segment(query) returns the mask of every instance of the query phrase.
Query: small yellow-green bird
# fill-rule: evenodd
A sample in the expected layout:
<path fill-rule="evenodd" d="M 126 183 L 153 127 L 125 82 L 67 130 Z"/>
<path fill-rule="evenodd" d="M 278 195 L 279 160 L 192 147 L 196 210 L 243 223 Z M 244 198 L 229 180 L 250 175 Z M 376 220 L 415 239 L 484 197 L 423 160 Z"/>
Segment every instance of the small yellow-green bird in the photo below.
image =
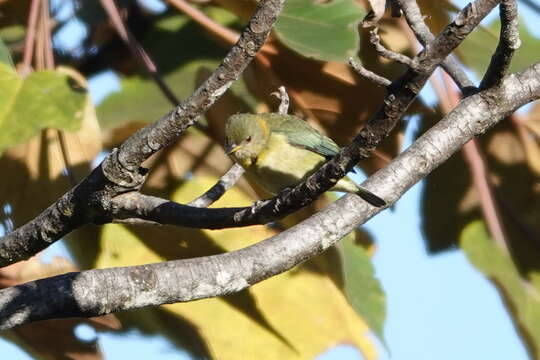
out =
<path fill-rule="evenodd" d="M 272 194 L 276 194 L 286 187 L 293 187 L 317 170 L 325 161 L 333 157 L 340 150 L 338 145 L 332 140 L 311 127 L 304 121 L 296 116 L 271 113 L 263 114 L 237 114 L 230 117 L 227 122 L 225 131 L 226 139 L 227 153 L 251 175 L 255 181 Z M 331 190 L 357 194 L 373 206 L 380 207 L 385 206 L 386 202 L 371 192 L 359 186 L 346 176 L 338 181 Z"/>

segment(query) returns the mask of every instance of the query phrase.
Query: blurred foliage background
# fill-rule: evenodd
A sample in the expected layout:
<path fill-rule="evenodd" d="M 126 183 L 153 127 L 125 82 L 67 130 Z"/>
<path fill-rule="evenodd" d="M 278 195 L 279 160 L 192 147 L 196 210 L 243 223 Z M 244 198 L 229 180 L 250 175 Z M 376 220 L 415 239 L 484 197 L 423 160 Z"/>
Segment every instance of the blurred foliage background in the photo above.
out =
<path fill-rule="evenodd" d="M 95 162 L 137 130 L 169 111 L 175 102 L 188 96 L 211 72 L 230 48 L 255 7 L 255 0 L 164 0 L 165 11 L 153 11 L 136 0 L 54 0 L 0 0 L 0 169 L 9 176 L 0 177 L 0 221 L 6 232 L 27 222 L 85 176 Z M 82 342 L 72 331 L 79 323 L 87 323 L 99 330 L 123 332 L 135 328 L 146 334 L 160 334 L 198 358 L 309 359 L 338 344 L 353 344 L 367 360 L 378 356 L 372 332 L 384 343 L 383 327 L 386 315 L 386 299 L 369 259 L 376 250 L 376 240 L 360 228 L 341 242 L 340 246 L 286 273 L 266 281 L 236 295 L 119 314 L 93 319 L 54 320 L 31 324 L 3 334 L 37 359 L 102 359 L 98 342 Z M 289 0 L 271 36 L 242 77 L 182 138 L 147 162 L 151 171 L 143 192 L 187 203 L 205 191 L 232 165 L 222 149 L 224 123 L 231 113 L 277 111 L 277 99 L 269 94 L 285 84 L 291 99 L 292 111 L 341 144 L 347 144 L 380 105 L 385 91 L 360 77 L 346 64 L 348 57 L 357 55 L 366 68 L 394 80 L 405 68 L 378 56 L 360 22 L 370 9 L 367 1 L 343 0 L 324 1 Z M 422 230 L 431 253 L 461 248 L 473 264 L 496 285 L 532 358 L 540 358 L 540 227 L 539 223 L 540 109 L 534 104 L 496 127 L 466 151 L 456 155 L 427 178 L 422 198 Z M 223 253 L 253 244 L 301 221 L 334 199 L 328 194 L 308 208 L 271 225 L 215 231 L 170 227 L 143 227 L 118 225 L 86 226 L 64 239 L 76 264 L 59 257 L 47 264 L 38 257 L 0 270 L 0 287 L 77 269 L 124 266 Z M 395 132 L 360 167 L 369 175 L 385 165 L 401 151 L 405 129 L 412 120 L 419 123 L 418 137 L 454 106 L 458 95 L 450 80 L 439 73 L 430 80 L 439 102 L 431 107 L 418 100 Z M 497 44 L 499 20 L 476 30 L 455 54 L 474 76 L 481 77 Z M 391 18 L 388 13 L 378 24 L 383 45 L 395 51 L 413 56 L 419 49 L 403 18 Z M 109 70 L 121 77 L 120 88 L 96 107 L 88 97 L 86 79 Z M 450 1 L 420 0 L 419 4 L 433 33 L 438 33 L 450 20 L 457 9 Z M 242 206 L 269 195 L 244 178 L 213 206 Z M 514 58 L 512 71 L 520 70 L 538 58 L 540 43 L 522 27 L 522 46 Z M 74 18 L 86 28 L 84 39 L 68 51 L 53 39 Z M 496 210 L 496 220 L 483 216 L 489 206 Z M 497 225 L 504 230 L 495 237 L 491 230 Z M 67 17 L 61 15 L 66 7 L 75 11 Z M 44 335 L 51 332 L 59 334 L 54 341 Z M 175 95 L 165 95 L 163 82 Z M 492 198 L 481 197 L 486 186 Z M 132 40 L 131 48 L 123 41 L 126 37 Z"/>

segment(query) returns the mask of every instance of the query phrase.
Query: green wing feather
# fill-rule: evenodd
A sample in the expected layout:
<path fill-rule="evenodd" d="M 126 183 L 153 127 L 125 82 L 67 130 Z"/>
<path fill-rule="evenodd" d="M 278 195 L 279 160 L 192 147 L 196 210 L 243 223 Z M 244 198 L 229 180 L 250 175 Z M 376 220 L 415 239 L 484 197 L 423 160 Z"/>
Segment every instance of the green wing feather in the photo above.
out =
<path fill-rule="evenodd" d="M 270 113 L 256 115 L 266 121 L 271 131 L 282 134 L 286 136 L 290 144 L 300 147 L 319 154 L 327 158 L 330 158 L 336 155 L 340 149 L 336 143 L 313 128 L 300 118 L 290 115 L 285 115 Z M 386 202 L 366 189 L 358 186 L 357 194 L 372 205 L 378 207 L 386 206 Z"/>
<path fill-rule="evenodd" d="M 331 139 L 322 134 L 310 126 L 303 120 L 297 117 L 291 115 L 269 114 L 259 114 L 258 116 L 264 115 L 266 121 L 273 132 L 280 133 L 286 136 L 288 140 L 292 145 L 304 148 L 308 150 L 319 154 L 327 158 L 331 158 L 337 154 L 341 148 Z"/>

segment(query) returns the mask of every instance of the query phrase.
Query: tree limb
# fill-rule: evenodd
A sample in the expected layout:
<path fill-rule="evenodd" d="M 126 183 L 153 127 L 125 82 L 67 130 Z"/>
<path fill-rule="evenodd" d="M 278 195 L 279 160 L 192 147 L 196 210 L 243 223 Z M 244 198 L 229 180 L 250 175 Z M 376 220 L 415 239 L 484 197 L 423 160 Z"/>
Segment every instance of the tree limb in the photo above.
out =
<path fill-rule="evenodd" d="M 152 198 L 138 194 L 113 198 L 112 217 L 122 219 L 139 218 L 165 224 L 204 224 L 204 228 L 214 229 L 223 227 L 261 224 L 281 218 L 307 205 L 323 193 L 333 187 L 338 180 L 343 177 L 360 161 L 367 158 L 376 147 L 392 130 L 414 100 L 433 72 L 442 62 L 501 0 L 477 0 L 458 13 L 455 21 L 447 26 L 429 45 L 412 60 L 419 66 L 409 69 L 405 74 L 388 86 L 388 93 L 379 109 L 355 138 L 352 143 L 345 147 L 331 160 L 300 184 L 291 189 L 286 189 L 272 199 L 258 202 L 251 207 L 241 208 L 208 209 L 190 214 L 185 205 L 178 204 L 162 199 Z M 224 219 L 227 213 L 234 213 L 232 218 Z M 192 222 L 187 222 L 185 216 L 191 216 Z"/>
<path fill-rule="evenodd" d="M 265 41 L 282 7 L 285 0 L 264 0 L 259 3 L 253 16 L 239 39 L 213 74 L 187 99 L 174 109 L 160 119 L 135 133 L 124 142 L 119 149 L 113 150 L 101 164 L 85 179 L 27 224 L 0 238 L 0 266 L 5 266 L 18 261 L 26 259 L 47 247 L 68 233 L 85 224 L 110 222 L 111 199 L 124 192 L 139 190 L 144 182 L 147 170 L 139 167 L 143 161 L 178 137 L 225 92 L 240 75 Z"/>
<path fill-rule="evenodd" d="M 114 201 L 118 194 L 139 190 L 144 181 L 146 173 L 139 163 L 181 134 L 194 121 L 195 117 L 205 111 L 242 71 L 264 41 L 282 5 L 282 1 L 267 0 L 258 4 L 258 9 L 243 34 L 218 68 L 202 86 L 181 105 L 156 122 L 140 130 L 125 141 L 119 149 L 114 150 L 92 174 L 34 220 L 0 239 L 0 267 L 30 257 L 79 226 L 90 222 L 103 223 L 112 221 L 117 210 L 125 217 L 128 209 L 121 209 Z M 418 93 L 437 66 L 449 55 L 499 1 L 493 0 L 476 0 L 458 14 L 455 21 L 446 27 L 414 60 L 419 68 L 410 69 L 401 77 L 390 85 L 382 106 L 376 113 L 350 145 L 344 148 L 330 161 L 324 165 L 304 182 L 291 190 L 284 191 L 274 198 L 237 211 L 232 220 L 238 226 L 266 222 L 283 217 L 305 206 L 329 189 L 361 160 L 367 158 L 381 140 L 387 136 L 416 97 Z M 214 229 L 223 222 L 219 217 L 214 223 L 209 219 L 205 227 Z M 165 214 L 153 208 L 144 208 L 145 214 Z M 192 207 L 191 211 L 198 216 L 201 209 Z M 130 218 L 137 218 L 138 213 L 134 213 Z M 216 211 L 220 209 L 208 209 L 203 211 Z"/>
<path fill-rule="evenodd" d="M 519 30 L 517 6 L 516 0 L 503 0 L 499 6 L 501 24 L 500 37 L 498 45 L 482 80 L 480 86 L 481 90 L 497 84 L 500 80 L 507 72 L 514 54 L 516 50 L 520 47 L 521 43 L 519 36 Z"/>
<path fill-rule="evenodd" d="M 0 290 L 0 329 L 7 329 L 33 321 L 62 317 L 88 317 L 168 303 L 182 302 L 234 293 L 265 279 L 287 270 L 327 249 L 360 224 L 365 222 L 381 210 L 370 206 L 352 193 L 340 199 L 323 210 L 297 225 L 277 235 L 252 246 L 225 254 L 139 266 L 86 271 L 61 275 Z M 487 89 L 466 98 L 442 120 L 424 134 L 408 149 L 363 184 L 367 189 L 375 189 L 391 204 L 398 200 L 410 187 L 427 175 L 462 147 L 466 142 L 483 133 L 524 104 L 540 98 L 540 62 L 522 72 L 504 77 L 498 87 Z"/>

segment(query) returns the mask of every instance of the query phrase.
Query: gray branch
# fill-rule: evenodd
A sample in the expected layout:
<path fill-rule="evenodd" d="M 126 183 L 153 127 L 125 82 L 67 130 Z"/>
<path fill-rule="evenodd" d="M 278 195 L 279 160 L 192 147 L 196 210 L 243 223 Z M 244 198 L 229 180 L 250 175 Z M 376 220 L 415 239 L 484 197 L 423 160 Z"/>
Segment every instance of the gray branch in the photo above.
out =
<path fill-rule="evenodd" d="M 351 57 L 349 61 L 350 66 L 360 75 L 378 85 L 384 87 L 389 87 L 392 83 L 390 80 L 371 71 L 365 68 L 360 62 L 356 60 Z"/>
<path fill-rule="evenodd" d="M 237 164 L 233 164 L 231 168 L 221 177 L 219 181 L 206 192 L 202 195 L 190 202 L 188 205 L 194 207 L 205 208 L 221 198 L 227 190 L 229 190 L 240 178 L 243 174 L 244 170 L 241 166 Z"/>
<path fill-rule="evenodd" d="M 425 23 L 424 18 L 421 13 L 416 0 L 396 0 L 403 11 L 407 22 L 420 43 L 425 47 L 425 46 L 433 41 L 435 37 Z M 460 88 L 462 92 L 467 93 L 476 88 L 473 82 L 468 77 L 458 63 L 453 58 L 449 57 L 442 64 L 443 69 L 447 72 Z"/>
<path fill-rule="evenodd" d="M 378 28 L 375 28 L 370 31 L 370 41 L 374 46 L 377 53 L 381 56 L 385 58 L 405 65 L 410 67 L 414 67 L 415 65 L 412 59 L 407 56 L 390 50 L 385 47 L 381 44 L 381 40 L 378 34 Z"/>
<path fill-rule="evenodd" d="M 285 0 L 265 0 L 258 4 L 257 9 L 237 42 L 209 78 L 184 102 L 157 121 L 142 129 L 125 141 L 119 148 L 117 157 L 122 169 L 113 168 L 106 172 L 112 176 L 111 182 L 122 178 L 127 173 L 137 173 L 143 161 L 175 140 L 226 91 L 241 74 L 260 48 L 264 43 L 283 6 Z"/>
<path fill-rule="evenodd" d="M 488 67 L 479 88 L 484 89 L 496 85 L 507 72 L 509 68 L 513 56 L 516 50 L 520 47 L 521 43 L 519 36 L 519 30 L 517 4 L 516 0 L 503 0 L 499 6 L 501 24 L 500 37 L 498 45 Z"/>
<path fill-rule="evenodd" d="M 291 189 L 286 189 L 272 199 L 259 202 L 250 207 L 221 209 L 191 210 L 184 205 L 139 194 L 131 194 L 113 199 L 112 216 L 119 219 L 137 218 L 165 224 L 185 225 L 187 223 L 200 225 L 210 229 L 266 223 L 283 217 L 309 204 L 320 195 L 334 186 L 336 181 L 344 176 L 360 161 L 367 158 L 376 147 L 393 129 L 414 100 L 433 72 L 443 61 L 499 2 L 495 0 L 476 0 L 458 14 L 455 21 L 447 26 L 413 61 L 418 65 L 410 69 L 388 87 L 388 93 L 379 109 L 355 138 L 352 143 L 345 147 L 331 160 L 300 184 Z M 232 214 L 232 218 L 227 218 L 227 214 Z M 191 221 L 186 220 L 189 215 Z"/>
<path fill-rule="evenodd" d="M 284 86 L 280 86 L 277 91 L 272 93 L 272 95 L 276 96 L 280 101 L 280 103 L 278 109 L 278 113 L 283 115 L 287 115 L 289 110 L 289 97 L 285 87 Z"/>
<path fill-rule="evenodd" d="M 237 42 L 211 76 L 187 99 L 174 109 L 160 119 L 140 130 L 128 138 L 119 148 L 114 150 L 90 175 L 34 219 L 10 233 L 0 238 L 0 267 L 29 258 L 70 232 L 83 225 L 90 223 L 103 224 L 113 220 L 110 215 L 113 197 L 131 191 L 138 191 L 144 183 L 147 170 L 139 167 L 144 160 L 176 139 L 227 90 L 240 75 L 265 41 L 283 6 L 285 0 L 264 0 L 259 3 L 253 16 Z"/>
<path fill-rule="evenodd" d="M 0 329 L 7 329 L 33 321 L 62 317 L 88 317 L 168 303 L 182 302 L 234 293 L 272 276 L 287 270 L 320 253 L 336 243 L 357 226 L 367 221 L 381 210 L 370 206 L 355 195 L 346 196 L 299 224 L 277 235 L 252 246 L 225 254 L 193 259 L 172 261 L 149 265 L 86 271 L 61 275 L 0 290 Z M 484 90 L 461 101 L 455 109 L 422 136 L 408 149 L 363 184 L 368 189 L 381 195 L 391 204 L 395 203 L 410 187 L 427 175 L 470 140 L 484 133 L 491 127 L 523 105 L 540 98 L 540 62 L 520 73 L 504 77 L 498 86 Z"/>

